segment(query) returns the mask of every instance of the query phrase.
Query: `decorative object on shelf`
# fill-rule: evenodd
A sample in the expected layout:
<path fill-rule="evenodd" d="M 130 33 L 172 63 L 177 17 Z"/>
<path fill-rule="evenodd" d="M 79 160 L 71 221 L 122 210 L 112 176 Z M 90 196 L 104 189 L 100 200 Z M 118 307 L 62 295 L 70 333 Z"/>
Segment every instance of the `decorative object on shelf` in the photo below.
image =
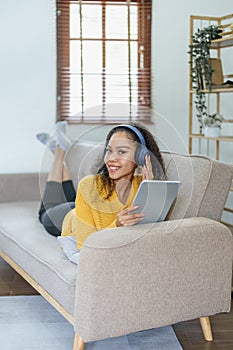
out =
<path fill-rule="evenodd" d="M 217 58 L 210 58 L 210 62 L 212 71 L 212 76 L 211 85 L 212 89 L 214 86 L 219 86 L 224 84 L 224 77 L 223 72 L 222 63 L 221 59 Z"/>
<path fill-rule="evenodd" d="M 221 123 L 222 123 L 224 119 L 222 115 L 219 113 L 215 113 L 211 115 L 208 115 L 204 120 L 204 125 L 207 126 L 214 126 L 221 127 Z"/>
<path fill-rule="evenodd" d="M 198 120 L 199 124 L 199 131 L 201 135 L 204 126 L 204 122 L 203 121 L 206 116 L 207 118 L 207 113 L 206 98 L 206 94 L 204 93 L 201 90 L 196 93 L 195 101 L 194 101 L 197 113 L 196 116 Z"/>
<path fill-rule="evenodd" d="M 223 31 L 215 25 L 211 25 L 211 26 L 200 29 L 197 30 L 192 37 L 193 41 L 191 45 L 189 45 L 190 51 L 188 52 L 191 57 L 191 61 L 189 62 L 192 66 L 192 81 L 194 84 L 194 88 L 197 92 L 206 88 L 206 89 L 211 90 L 212 78 L 212 68 L 210 60 L 210 51 L 211 41 L 218 38 L 222 38 L 219 34 Z"/>
<path fill-rule="evenodd" d="M 212 69 L 212 82 L 211 87 L 212 89 L 231 88 L 233 87 L 233 81 L 229 80 L 228 80 L 224 82 L 224 76 L 223 72 L 222 63 L 221 59 L 217 58 L 210 58 L 210 61 Z"/>
<path fill-rule="evenodd" d="M 204 129 L 204 136 L 207 137 L 216 138 L 220 137 L 220 128 L 216 126 L 206 126 Z"/>
<path fill-rule="evenodd" d="M 213 70 L 211 65 L 210 56 L 210 51 L 211 41 L 221 37 L 219 34 L 223 31 L 215 25 L 211 25 L 211 26 L 200 29 L 197 30 L 192 37 L 192 43 L 193 44 L 189 45 L 190 51 L 188 52 L 191 58 L 190 62 L 191 66 L 191 77 L 193 85 L 196 95 L 195 103 L 197 111 L 197 116 L 200 126 L 200 133 L 202 133 L 203 128 L 204 124 L 203 120 L 207 115 L 206 98 L 205 93 L 202 91 L 206 89 L 211 91 L 212 81 L 212 76 Z"/>
<path fill-rule="evenodd" d="M 220 137 L 221 125 L 221 124 L 223 120 L 224 119 L 222 115 L 218 113 L 214 113 L 216 114 L 209 115 L 205 117 L 204 122 L 204 127 L 205 125 L 204 131 L 204 135 L 207 137 Z"/>

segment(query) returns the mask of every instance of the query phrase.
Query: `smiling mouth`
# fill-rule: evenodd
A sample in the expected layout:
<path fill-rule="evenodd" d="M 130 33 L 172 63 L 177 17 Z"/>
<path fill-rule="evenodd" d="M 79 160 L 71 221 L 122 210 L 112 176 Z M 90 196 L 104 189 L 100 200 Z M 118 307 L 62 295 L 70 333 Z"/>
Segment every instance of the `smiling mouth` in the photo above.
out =
<path fill-rule="evenodd" d="M 120 167 L 114 166 L 110 166 L 107 168 L 111 171 L 115 171 L 120 169 Z"/>

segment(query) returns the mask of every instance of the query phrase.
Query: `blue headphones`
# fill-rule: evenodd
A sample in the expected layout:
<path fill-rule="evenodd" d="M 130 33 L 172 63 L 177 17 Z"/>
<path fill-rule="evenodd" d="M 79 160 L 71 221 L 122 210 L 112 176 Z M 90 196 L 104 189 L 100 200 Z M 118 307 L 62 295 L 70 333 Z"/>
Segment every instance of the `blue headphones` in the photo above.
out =
<path fill-rule="evenodd" d="M 123 125 L 118 125 L 117 127 L 113 128 L 113 130 L 115 129 L 122 128 L 130 130 L 138 137 L 140 144 L 137 148 L 135 154 L 135 161 L 137 165 L 143 166 L 145 163 L 145 158 L 148 153 L 149 155 L 149 151 L 146 146 L 146 142 L 144 137 L 142 134 L 136 127 L 129 125 L 121 124 Z"/>

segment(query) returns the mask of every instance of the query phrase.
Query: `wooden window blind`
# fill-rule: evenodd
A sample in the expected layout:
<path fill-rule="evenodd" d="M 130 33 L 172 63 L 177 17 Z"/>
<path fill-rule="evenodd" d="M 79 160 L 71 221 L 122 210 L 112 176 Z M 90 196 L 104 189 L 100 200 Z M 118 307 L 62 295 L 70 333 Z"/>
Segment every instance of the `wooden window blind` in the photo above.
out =
<path fill-rule="evenodd" d="M 152 0 L 57 0 L 57 105 L 58 119 L 71 122 L 92 123 L 127 122 L 131 120 L 150 122 L 151 90 L 151 22 Z"/>

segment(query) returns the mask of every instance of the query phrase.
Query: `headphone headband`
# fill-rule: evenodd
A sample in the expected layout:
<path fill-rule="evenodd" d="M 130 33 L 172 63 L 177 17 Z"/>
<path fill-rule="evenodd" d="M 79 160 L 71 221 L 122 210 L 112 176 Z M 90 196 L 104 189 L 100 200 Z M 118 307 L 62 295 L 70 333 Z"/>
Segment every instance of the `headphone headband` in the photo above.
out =
<path fill-rule="evenodd" d="M 146 146 L 146 142 L 144 137 L 140 131 L 135 127 L 130 125 L 124 124 L 120 125 L 119 125 L 113 129 L 123 128 L 133 131 L 133 132 L 138 138 L 140 142 L 143 146 Z"/>
<path fill-rule="evenodd" d="M 149 153 L 149 151 L 146 146 L 146 142 L 144 137 L 140 131 L 135 127 L 131 125 L 123 124 L 121 125 L 119 125 L 112 129 L 114 131 L 121 130 L 119 129 L 124 129 L 132 131 L 137 137 L 140 143 L 137 148 L 135 152 L 135 163 L 141 166 L 144 166 L 145 162 L 145 158 Z"/>

